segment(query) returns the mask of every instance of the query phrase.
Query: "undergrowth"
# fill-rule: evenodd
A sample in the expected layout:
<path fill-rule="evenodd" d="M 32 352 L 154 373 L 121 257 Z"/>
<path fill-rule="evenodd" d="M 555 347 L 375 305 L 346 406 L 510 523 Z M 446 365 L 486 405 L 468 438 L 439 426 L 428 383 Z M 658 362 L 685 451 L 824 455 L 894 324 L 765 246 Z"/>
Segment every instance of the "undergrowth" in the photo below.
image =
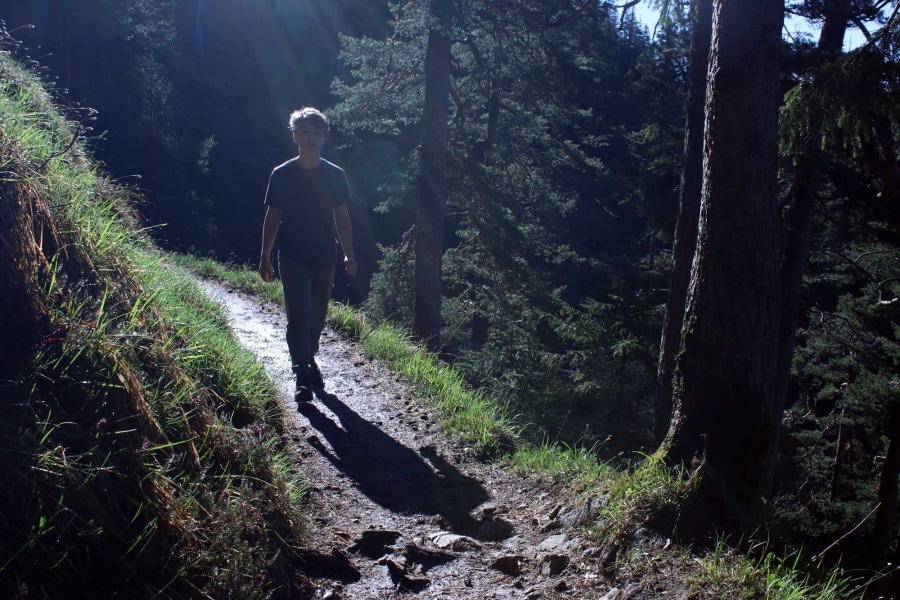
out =
<path fill-rule="evenodd" d="M 657 561 L 666 561 L 666 554 L 675 552 L 678 545 L 648 550 L 641 542 L 651 530 L 657 540 L 662 530 L 674 535 L 681 509 L 700 473 L 683 466 L 669 467 L 655 455 L 616 465 L 599 461 L 597 449 L 546 441 L 536 446 L 521 440 L 514 418 L 507 416 L 498 400 L 468 389 L 457 372 L 428 353 L 399 328 L 385 322 L 372 326 L 364 315 L 342 304 L 333 304 L 328 316 L 336 330 L 359 339 L 365 353 L 382 361 L 417 385 L 423 400 L 442 408 L 444 430 L 467 443 L 476 444 L 482 456 L 500 456 L 513 467 L 558 484 L 584 498 L 584 505 L 599 507 L 583 533 L 598 544 L 601 561 L 620 579 L 629 574 L 636 579 L 660 576 Z M 696 590 L 696 598 L 764 598 L 773 600 L 862 598 L 864 590 L 857 578 L 851 578 L 836 567 L 820 571 L 818 566 L 800 562 L 799 553 L 782 557 L 770 551 L 761 552 L 762 545 L 729 544 L 723 539 L 712 549 L 681 549 L 691 560 L 674 561 L 679 567 L 669 571 L 667 576 L 683 578 L 685 588 Z M 728 564 L 726 571 L 715 566 Z"/>
<path fill-rule="evenodd" d="M 690 597 L 705 598 L 829 599 L 862 597 L 863 589 L 857 580 L 842 572 L 839 567 L 824 570 L 799 559 L 800 553 L 779 555 L 760 544 L 730 543 L 723 537 L 710 549 L 680 547 L 670 539 L 665 546 L 648 548 L 645 542 L 667 531 L 674 537 L 680 511 L 699 472 L 680 467 L 669 467 L 654 455 L 616 463 L 600 461 L 598 449 L 549 441 L 534 446 L 521 438 L 516 419 L 505 412 L 500 401 L 468 388 L 451 366 L 428 354 L 403 330 L 388 323 L 371 324 L 366 315 L 346 305 L 333 303 L 329 311 L 329 322 L 339 333 L 357 339 L 367 355 L 383 362 L 414 385 L 416 394 L 423 402 L 437 408 L 445 432 L 476 449 L 483 458 L 492 457 L 581 497 L 584 505 L 594 507 L 593 519 L 585 526 L 584 535 L 598 545 L 601 561 L 614 571 L 617 579 L 644 580 L 679 578 Z M 178 262 L 196 272 L 228 282 L 233 287 L 252 294 L 262 287 L 268 299 L 280 299 L 279 283 L 263 283 L 251 267 L 230 266 L 194 257 L 177 257 Z M 656 536 L 645 535 L 652 529 Z"/>
<path fill-rule="evenodd" d="M 233 340 L 218 309 L 206 299 L 188 275 L 165 259 L 140 228 L 130 191 L 111 183 L 85 150 L 77 112 L 62 115 L 39 79 L 4 51 L 0 53 L 0 286 L 4 290 L 0 318 L 0 399 L 4 415 L 0 429 L 0 598 L 100 598 L 126 594 L 130 598 L 266 598 L 301 584 L 291 582 L 289 560 L 303 533 L 303 481 L 292 465 L 283 442 L 284 424 L 275 389 L 259 364 Z"/>

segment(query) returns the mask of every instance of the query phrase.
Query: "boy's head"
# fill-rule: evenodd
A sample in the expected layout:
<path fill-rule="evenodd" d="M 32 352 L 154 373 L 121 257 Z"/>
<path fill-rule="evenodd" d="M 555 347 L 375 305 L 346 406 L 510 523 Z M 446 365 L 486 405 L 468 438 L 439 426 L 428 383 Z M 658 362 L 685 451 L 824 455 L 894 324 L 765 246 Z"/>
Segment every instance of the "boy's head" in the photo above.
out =
<path fill-rule="evenodd" d="M 326 134 L 328 133 L 329 127 L 328 121 L 324 114 L 315 108 L 309 107 L 305 107 L 291 113 L 289 121 L 289 130 L 296 131 L 302 126 L 312 127 Z"/>

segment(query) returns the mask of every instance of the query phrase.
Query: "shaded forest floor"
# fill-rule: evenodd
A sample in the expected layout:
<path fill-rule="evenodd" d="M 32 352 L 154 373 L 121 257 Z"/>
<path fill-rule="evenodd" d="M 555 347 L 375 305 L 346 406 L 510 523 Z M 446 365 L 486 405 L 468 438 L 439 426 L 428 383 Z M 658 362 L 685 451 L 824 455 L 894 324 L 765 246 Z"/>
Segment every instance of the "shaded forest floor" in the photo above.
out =
<path fill-rule="evenodd" d="M 327 391 L 310 404 L 297 407 L 292 398 L 293 380 L 284 337 L 281 307 L 260 304 L 215 282 L 203 281 L 204 292 L 224 306 L 231 326 L 242 345 L 255 352 L 281 391 L 300 468 L 308 480 L 309 547 L 320 556 L 330 556 L 332 561 L 308 566 L 316 598 L 336 600 L 346 598 L 592 598 L 622 600 L 627 598 L 688 597 L 682 583 L 660 564 L 659 576 L 634 584 L 604 577 L 598 558 L 601 553 L 580 531 L 594 518 L 601 498 L 578 496 L 570 491 L 478 459 L 472 450 L 447 439 L 428 410 L 413 400 L 404 382 L 379 363 L 366 357 L 355 342 L 326 329 L 318 356 Z"/>

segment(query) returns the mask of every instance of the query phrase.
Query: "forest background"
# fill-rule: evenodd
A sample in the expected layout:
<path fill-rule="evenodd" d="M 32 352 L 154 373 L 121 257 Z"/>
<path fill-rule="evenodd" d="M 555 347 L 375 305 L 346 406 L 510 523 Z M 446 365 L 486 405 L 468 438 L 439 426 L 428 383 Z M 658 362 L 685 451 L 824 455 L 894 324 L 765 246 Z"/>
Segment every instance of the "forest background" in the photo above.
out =
<path fill-rule="evenodd" d="M 529 437 L 591 448 L 602 457 L 628 461 L 653 452 L 657 370 L 679 201 L 691 56 L 691 3 L 652 2 L 662 17 L 651 35 L 631 11 L 610 3 L 550 1 L 532 3 L 457 1 L 447 146 L 447 212 L 443 233 L 441 351 L 473 384 L 504 400 Z M 413 322 L 415 213 L 428 20 L 418 3 L 365 0 L 306 1 L 100 0 L 30 0 L 0 5 L 0 18 L 58 87 L 95 154 L 118 180 L 141 191 L 143 215 L 161 246 L 248 264 L 257 261 L 265 185 L 272 168 L 295 153 L 286 128 L 290 110 L 309 104 L 326 110 L 334 124 L 327 156 L 346 168 L 355 194 L 352 214 L 362 275 L 336 284 L 336 297 L 362 304 L 372 318 Z M 896 2 L 792 2 L 789 10 L 816 23 L 841 20 L 841 40 L 848 26 L 868 23 L 873 39 L 847 55 L 811 37 L 788 37 L 781 48 L 779 202 L 786 240 L 790 237 L 790 210 L 801 192 L 814 198 L 803 284 L 797 299 L 797 335 L 770 517 L 771 535 L 833 562 L 843 556 L 853 566 L 876 566 L 874 536 L 888 535 L 890 554 L 897 553 L 897 522 L 878 528 L 872 517 L 892 477 L 891 442 L 900 443 L 898 316 L 898 170 L 893 148 L 898 130 Z"/>

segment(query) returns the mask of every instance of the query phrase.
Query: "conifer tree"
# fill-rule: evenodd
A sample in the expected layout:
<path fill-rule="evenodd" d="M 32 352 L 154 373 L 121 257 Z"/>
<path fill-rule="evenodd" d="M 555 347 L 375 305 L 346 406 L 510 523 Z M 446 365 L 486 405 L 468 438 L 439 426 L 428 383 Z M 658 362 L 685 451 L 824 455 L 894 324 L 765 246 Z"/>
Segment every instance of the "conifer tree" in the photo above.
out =
<path fill-rule="evenodd" d="M 715 525 L 727 529 L 751 528 L 761 520 L 769 494 L 768 467 L 775 457 L 775 443 L 781 415 L 775 413 L 775 370 L 780 292 L 778 273 L 776 154 L 778 62 L 783 5 L 779 0 L 714 1 L 713 35 L 708 68 L 704 144 L 704 166 L 697 242 L 683 320 L 681 344 L 675 364 L 672 421 L 661 449 L 669 459 L 679 462 L 699 461 L 701 472 L 695 491 L 697 501 L 685 508 L 685 516 L 691 524 Z"/>
<path fill-rule="evenodd" d="M 433 352 L 441 348 L 441 319 L 443 236 L 447 193 L 447 164 L 452 11 L 453 3 L 449 0 L 430 0 L 428 34 L 424 60 L 424 98 L 421 123 L 422 139 L 418 191 L 418 196 L 413 202 L 412 210 L 416 226 L 415 299 L 413 317 L 413 330 Z"/>

